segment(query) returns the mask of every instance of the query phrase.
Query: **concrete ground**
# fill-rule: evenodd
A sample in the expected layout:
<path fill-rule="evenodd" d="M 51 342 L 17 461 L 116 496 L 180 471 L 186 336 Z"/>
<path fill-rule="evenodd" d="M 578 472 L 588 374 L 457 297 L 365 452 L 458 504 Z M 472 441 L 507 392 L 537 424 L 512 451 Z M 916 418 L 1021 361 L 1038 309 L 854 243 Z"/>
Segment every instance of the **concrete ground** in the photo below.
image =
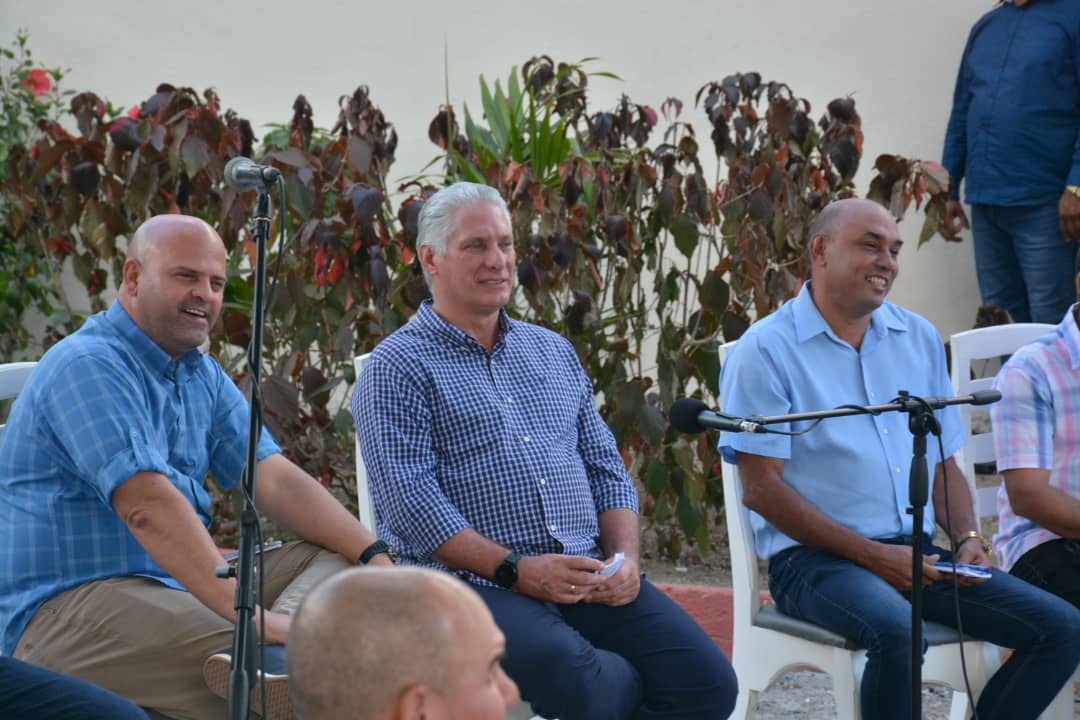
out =
<path fill-rule="evenodd" d="M 836 718 L 835 704 L 831 688 L 831 681 L 826 674 L 815 672 L 791 672 L 783 676 L 761 697 L 757 710 L 749 720 L 832 720 Z M 939 686 L 925 685 L 923 692 L 923 709 L 925 720 L 947 720 L 952 690 Z M 507 715 L 508 720 L 529 720 L 532 716 L 529 707 L 523 703 Z M 1074 704 L 1074 717 L 1080 719 L 1080 704 Z"/>

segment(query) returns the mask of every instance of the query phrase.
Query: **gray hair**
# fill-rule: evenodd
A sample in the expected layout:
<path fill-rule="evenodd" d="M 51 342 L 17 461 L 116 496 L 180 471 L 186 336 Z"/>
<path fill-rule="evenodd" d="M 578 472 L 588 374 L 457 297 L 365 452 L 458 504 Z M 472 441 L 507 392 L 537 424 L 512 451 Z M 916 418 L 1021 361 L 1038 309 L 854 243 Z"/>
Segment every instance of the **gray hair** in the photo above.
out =
<path fill-rule="evenodd" d="M 437 256 L 446 256 L 448 240 L 454 231 L 454 213 L 460 207 L 484 203 L 496 206 L 504 213 L 508 226 L 512 223 L 506 202 L 496 189 L 491 186 L 463 181 L 452 184 L 439 190 L 425 201 L 419 214 L 416 246 L 417 254 L 423 246 L 430 246 Z M 424 277 L 430 287 L 430 281 L 425 270 Z"/>

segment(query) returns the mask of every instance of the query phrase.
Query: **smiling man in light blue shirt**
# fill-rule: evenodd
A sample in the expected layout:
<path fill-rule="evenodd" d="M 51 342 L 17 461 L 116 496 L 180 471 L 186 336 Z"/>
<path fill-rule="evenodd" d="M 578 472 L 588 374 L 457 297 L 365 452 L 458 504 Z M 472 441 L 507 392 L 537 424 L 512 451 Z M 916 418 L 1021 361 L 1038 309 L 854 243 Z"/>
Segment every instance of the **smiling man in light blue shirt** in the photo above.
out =
<path fill-rule="evenodd" d="M 726 459 L 739 465 L 746 505 L 753 511 L 757 552 L 769 561 L 770 589 L 780 610 L 842 634 L 868 651 L 861 688 L 862 717 L 882 720 L 910 718 L 912 532 L 926 533 L 924 619 L 956 627 L 950 581 L 930 564 L 935 554 L 948 559 L 951 550 L 930 545 L 935 520 L 955 537 L 957 562 L 988 564 L 977 533 L 969 489 L 952 456 L 964 439 L 953 410 L 937 411 L 945 454 L 928 441 L 927 460 L 933 469 L 932 499 L 922 528 L 914 529 L 906 511 L 912 443 L 906 415 L 893 413 L 832 418 L 798 436 L 723 433 L 719 444 Z M 898 272 L 900 240 L 896 223 L 879 204 L 850 198 L 829 204 L 814 221 L 808 246 L 813 276 L 798 296 L 745 332 L 722 369 L 721 387 L 726 412 L 737 416 L 776 415 L 826 409 L 844 404 L 873 405 L 887 402 L 904 390 L 919 396 L 951 395 L 941 340 L 926 319 L 884 301 Z M 990 580 L 961 579 L 960 604 L 965 633 L 1016 650 L 989 682 L 977 702 L 982 720 L 1034 719 L 1049 704 L 1080 659 L 1080 612 L 1067 603 L 996 570 Z M 784 429 L 799 431 L 810 427 L 805 421 Z"/>

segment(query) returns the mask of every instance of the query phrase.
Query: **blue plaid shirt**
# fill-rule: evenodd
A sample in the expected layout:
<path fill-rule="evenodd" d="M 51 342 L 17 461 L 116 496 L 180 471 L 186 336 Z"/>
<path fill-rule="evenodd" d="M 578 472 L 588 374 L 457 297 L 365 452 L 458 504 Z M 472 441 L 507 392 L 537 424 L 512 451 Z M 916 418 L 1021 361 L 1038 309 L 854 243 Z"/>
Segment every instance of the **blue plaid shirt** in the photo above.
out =
<path fill-rule="evenodd" d="M 70 588 L 113 576 L 143 575 L 180 589 L 141 546 L 109 504 L 114 489 L 139 471 L 160 472 L 189 500 L 205 524 L 210 525 L 210 500 L 203 483 L 209 470 L 225 489 L 238 483 L 245 460 L 249 403 L 216 362 L 195 349 L 174 361 L 148 337 L 116 301 L 108 310 L 90 317 L 79 331 L 57 344 L 44 355 L 15 403 L 0 442 L 0 648 L 9 655 L 27 624 L 42 603 Z M 256 456 L 260 459 L 280 450 L 265 430 Z"/>
<path fill-rule="evenodd" d="M 637 509 L 637 495 L 611 434 L 595 408 L 593 389 L 571 345 L 562 337 L 540 327 L 501 316 L 498 338 L 490 353 L 466 333 L 440 318 L 426 301 L 410 321 L 379 344 L 367 362 L 352 397 L 351 406 L 375 504 L 377 533 L 395 549 L 402 563 L 447 569 L 431 556 L 449 538 L 467 528 L 522 554 L 562 553 L 600 558 L 598 515 L 611 508 Z M 489 580 L 461 572 L 468 581 L 491 586 Z"/>

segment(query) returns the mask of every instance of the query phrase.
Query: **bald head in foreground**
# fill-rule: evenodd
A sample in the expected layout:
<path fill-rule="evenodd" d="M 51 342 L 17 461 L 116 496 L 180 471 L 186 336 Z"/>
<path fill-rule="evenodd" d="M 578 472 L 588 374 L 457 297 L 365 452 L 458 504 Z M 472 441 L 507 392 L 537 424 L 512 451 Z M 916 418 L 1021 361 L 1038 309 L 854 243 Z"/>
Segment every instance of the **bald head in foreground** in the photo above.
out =
<path fill-rule="evenodd" d="M 501 669 L 505 641 L 485 604 L 470 587 L 450 575 L 420 568 L 368 568 L 345 571 L 326 580 L 307 595 L 292 622 L 289 639 L 289 680 L 296 716 L 301 720 L 415 720 L 501 720 L 519 697 L 516 685 Z"/>

